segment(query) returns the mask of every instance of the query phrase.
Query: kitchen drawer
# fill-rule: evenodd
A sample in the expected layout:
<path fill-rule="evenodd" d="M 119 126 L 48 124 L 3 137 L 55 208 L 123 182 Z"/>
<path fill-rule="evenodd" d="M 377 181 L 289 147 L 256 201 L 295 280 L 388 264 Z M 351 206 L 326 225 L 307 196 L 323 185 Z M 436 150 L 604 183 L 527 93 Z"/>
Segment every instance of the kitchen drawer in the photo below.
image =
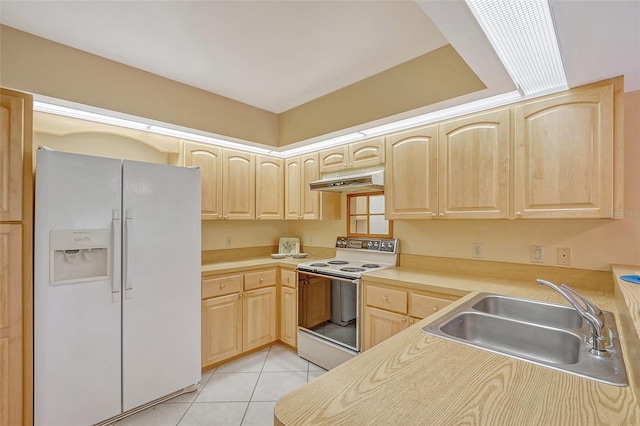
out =
<path fill-rule="evenodd" d="M 366 286 L 366 305 L 376 307 L 387 310 L 405 314 L 407 313 L 407 291 L 387 288 L 370 285 Z"/>
<path fill-rule="evenodd" d="M 263 287 L 276 285 L 277 277 L 276 269 L 268 269 L 244 274 L 244 289 L 247 290 Z"/>
<path fill-rule="evenodd" d="M 452 300 L 450 300 L 433 296 L 414 293 L 409 294 L 409 312 L 410 316 L 422 319 L 428 316 L 452 303 Z"/>
<path fill-rule="evenodd" d="M 202 279 L 202 299 L 206 299 L 218 296 L 242 291 L 243 277 L 240 273 L 237 275 L 228 275 Z"/>
<path fill-rule="evenodd" d="M 288 287 L 295 288 L 297 284 L 297 275 L 296 271 L 282 269 L 281 272 L 281 284 L 284 286 Z"/>

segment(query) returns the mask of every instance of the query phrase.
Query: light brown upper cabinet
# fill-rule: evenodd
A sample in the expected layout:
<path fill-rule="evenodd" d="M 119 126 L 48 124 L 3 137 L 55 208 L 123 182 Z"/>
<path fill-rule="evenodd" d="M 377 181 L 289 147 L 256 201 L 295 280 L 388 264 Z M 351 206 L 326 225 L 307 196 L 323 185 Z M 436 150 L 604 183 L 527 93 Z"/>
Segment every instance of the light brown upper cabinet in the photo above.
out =
<path fill-rule="evenodd" d="M 195 143 L 184 142 L 184 166 L 200 166 L 201 176 L 201 207 L 203 220 L 242 219 L 255 219 L 255 154 L 219 148 L 214 146 Z"/>
<path fill-rule="evenodd" d="M 250 153 L 225 149 L 223 151 L 223 209 L 224 219 L 255 219 L 255 184 L 255 155 Z"/>
<path fill-rule="evenodd" d="M 289 158 L 285 160 L 285 219 L 298 220 L 303 219 L 307 220 L 312 219 L 335 219 L 340 217 L 340 194 L 334 193 L 322 193 L 318 191 L 311 191 L 309 187 L 309 183 L 319 179 L 318 153 L 316 152 L 296 157 Z"/>
<path fill-rule="evenodd" d="M 284 163 L 282 159 L 266 156 L 258 155 L 256 158 L 256 219 L 261 220 L 284 220 Z"/>
<path fill-rule="evenodd" d="M 397 133 L 386 138 L 385 193 L 385 215 L 387 219 L 429 219 L 437 217 L 438 205 L 438 165 L 437 152 L 438 129 L 437 125 L 431 125 Z"/>
<path fill-rule="evenodd" d="M 223 203 L 222 192 L 223 169 L 222 164 L 222 149 L 214 146 L 185 142 L 184 147 L 184 166 L 196 166 L 200 168 L 201 178 L 201 211 L 203 220 L 215 220 L 224 218 L 222 208 Z"/>
<path fill-rule="evenodd" d="M 439 124 L 438 175 L 439 212 L 437 216 L 449 219 L 462 219 L 466 218 L 481 219 L 507 219 L 509 214 L 509 108 L 497 110 L 468 116 Z"/>
<path fill-rule="evenodd" d="M 345 145 L 320 151 L 319 156 L 320 172 L 325 173 L 342 171 L 348 169 L 357 169 L 384 164 L 385 160 L 385 154 L 384 137 L 379 137 Z"/>
<path fill-rule="evenodd" d="M 613 218 L 614 152 L 614 88 L 611 84 L 606 86 L 575 89 L 567 93 L 525 103 L 515 107 L 515 162 L 514 209 L 516 218 Z"/>

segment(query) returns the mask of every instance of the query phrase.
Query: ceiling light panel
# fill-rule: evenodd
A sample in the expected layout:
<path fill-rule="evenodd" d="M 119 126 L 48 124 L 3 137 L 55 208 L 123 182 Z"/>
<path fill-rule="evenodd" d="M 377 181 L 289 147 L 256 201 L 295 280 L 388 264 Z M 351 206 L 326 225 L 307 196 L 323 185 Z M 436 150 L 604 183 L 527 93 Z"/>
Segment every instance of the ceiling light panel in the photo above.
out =
<path fill-rule="evenodd" d="M 567 89 L 567 83 L 548 0 L 465 0 L 468 6 L 485 33 L 512 78 L 524 95 Z"/>

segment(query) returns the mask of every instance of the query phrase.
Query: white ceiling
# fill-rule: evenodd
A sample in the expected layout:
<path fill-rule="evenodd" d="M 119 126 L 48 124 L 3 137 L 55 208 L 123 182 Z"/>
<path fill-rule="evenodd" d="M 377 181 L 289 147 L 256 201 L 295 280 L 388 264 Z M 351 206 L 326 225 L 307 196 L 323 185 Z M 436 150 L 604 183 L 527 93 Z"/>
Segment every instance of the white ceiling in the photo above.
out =
<path fill-rule="evenodd" d="M 277 113 L 284 111 L 450 43 L 485 83 L 487 90 L 429 107 L 440 108 L 512 90 L 514 86 L 465 4 L 462 0 L 327 1 L 72 1 L 24 1 L 0 0 L 0 23 L 258 107 Z M 625 90 L 640 90 L 640 0 L 612 1 L 551 0 L 564 63 L 570 87 L 625 74 Z"/>

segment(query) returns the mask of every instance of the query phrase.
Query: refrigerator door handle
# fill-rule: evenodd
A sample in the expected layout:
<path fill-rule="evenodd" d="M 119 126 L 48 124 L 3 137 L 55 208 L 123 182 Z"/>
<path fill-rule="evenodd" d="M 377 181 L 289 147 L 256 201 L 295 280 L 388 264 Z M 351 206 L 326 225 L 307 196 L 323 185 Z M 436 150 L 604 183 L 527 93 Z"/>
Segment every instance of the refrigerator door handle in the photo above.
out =
<path fill-rule="evenodd" d="M 126 241 L 125 245 L 126 255 L 126 264 L 124 270 L 125 271 L 124 278 L 124 291 L 125 299 L 131 299 L 133 296 L 133 283 L 131 277 L 132 277 L 133 257 L 132 243 L 133 237 L 133 213 L 132 209 L 126 209 L 125 214 L 125 237 Z"/>
<path fill-rule="evenodd" d="M 119 302 L 120 300 L 121 277 L 118 271 L 120 269 L 118 264 L 119 254 L 116 255 L 117 251 L 116 249 L 120 244 L 119 238 L 120 224 L 120 213 L 119 209 L 113 209 L 112 212 L 112 251 L 111 264 L 112 272 L 111 270 L 112 286 L 112 302 Z"/>

